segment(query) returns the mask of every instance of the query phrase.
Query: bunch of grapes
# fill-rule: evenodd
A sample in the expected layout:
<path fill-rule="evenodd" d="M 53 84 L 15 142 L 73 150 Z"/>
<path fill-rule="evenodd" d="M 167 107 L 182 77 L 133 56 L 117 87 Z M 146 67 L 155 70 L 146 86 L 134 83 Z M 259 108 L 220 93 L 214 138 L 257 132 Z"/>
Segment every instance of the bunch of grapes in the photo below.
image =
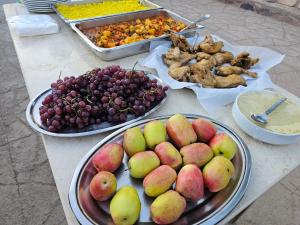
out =
<path fill-rule="evenodd" d="M 82 128 L 89 125 L 98 124 L 104 122 L 121 123 L 126 121 L 128 114 L 132 114 L 139 116 L 144 114 L 160 102 L 165 96 L 168 88 L 157 84 L 157 80 L 152 80 L 142 71 L 134 71 L 136 70 L 126 71 L 116 64 L 102 69 L 97 68 L 78 77 L 73 76 L 62 79 L 58 79 L 57 82 L 51 84 L 52 93 L 46 96 L 39 110 L 41 120 L 50 132 L 57 132 L 67 127 L 78 128 Z"/>

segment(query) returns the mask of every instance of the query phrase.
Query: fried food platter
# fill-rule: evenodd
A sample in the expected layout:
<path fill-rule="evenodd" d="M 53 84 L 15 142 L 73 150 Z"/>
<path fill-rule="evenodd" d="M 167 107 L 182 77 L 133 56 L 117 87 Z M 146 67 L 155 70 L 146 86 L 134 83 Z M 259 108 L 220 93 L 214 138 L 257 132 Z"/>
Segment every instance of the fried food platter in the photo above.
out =
<path fill-rule="evenodd" d="M 197 83 L 203 87 L 214 88 L 233 88 L 240 85 L 247 86 L 245 78 L 240 75 L 245 75 L 252 78 L 257 78 L 257 73 L 250 71 L 250 68 L 259 62 L 259 58 L 252 58 L 248 52 L 242 52 L 235 56 L 229 51 L 223 50 L 224 43 L 221 41 L 214 41 L 211 35 L 207 35 L 203 41 L 194 46 L 190 45 L 184 36 L 172 33 L 170 37 L 173 45 L 168 51 L 167 53 L 162 55 L 163 62 L 168 66 L 168 74 L 174 79 L 178 81 Z"/>

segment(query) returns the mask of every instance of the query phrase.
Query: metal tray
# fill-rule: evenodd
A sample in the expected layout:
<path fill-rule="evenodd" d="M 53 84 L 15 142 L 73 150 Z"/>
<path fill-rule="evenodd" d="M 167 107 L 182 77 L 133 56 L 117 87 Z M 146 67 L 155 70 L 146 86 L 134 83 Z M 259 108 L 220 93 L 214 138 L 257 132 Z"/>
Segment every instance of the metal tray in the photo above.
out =
<path fill-rule="evenodd" d="M 75 23 L 70 24 L 71 28 L 76 32 L 84 43 L 98 56 L 103 60 L 108 61 L 129 56 L 149 51 L 151 41 L 160 40 L 167 38 L 167 35 L 162 35 L 162 36 L 144 40 L 136 42 L 129 44 L 118 46 L 111 48 L 102 48 L 95 45 L 79 28 L 84 29 L 89 28 L 122 22 L 132 20 L 139 18 L 144 18 L 156 16 L 160 15 L 165 16 L 169 16 L 178 21 L 182 21 L 185 25 L 189 25 L 193 22 L 187 19 L 186 19 L 175 13 L 168 10 L 162 9 L 155 10 L 144 12 L 136 12 L 129 14 L 114 16 L 98 19 Z M 196 30 L 204 28 L 202 25 L 198 25 L 194 28 L 190 29 L 178 33 L 186 37 L 190 37 L 195 35 Z"/>
<path fill-rule="evenodd" d="M 61 131 L 56 133 L 52 132 L 49 132 L 46 128 L 42 123 L 40 119 L 39 108 L 42 104 L 43 99 L 52 92 L 51 87 L 39 94 L 29 102 L 26 111 L 26 118 L 29 125 L 35 130 L 43 134 L 51 136 L 60 137 L 77 137 L 88 136 L 116 129 L 127 125 L 142 119 L 159 109 L 166 100 L 167 96 L 158 104 L 151 109 L 151 110 L 147 112 L 142 116 L 136 117 L 132 114 L 128 114 L 127 121 L 121 124 L 117 124 L 109 122 L 105 122 L 100 124 L 90 125 L 81 129 L 69 128 L 64 129 Z M 146 74 L 151 78 L 149 79 L 154 79 L 158 80 L 158 84 L 166 86 L 159 78 L 151 74 Z"/>
<path fill-rule="evenodd" d="M 215 120 L 205 116 L 189 114 L 186 117 L 191 121 L 199 117 L 208 119 L 216 125 L 219 132 L 225 132 L 232 137 L 238 146 L 238 150 L 232 161 L 235 166 L 235 173 L 228 186 L 223 190 L 217 193 L 211 193 L 205 189 L 205 196 L 196 203 L 188 202 L 186 212 L 173 224 L 180 225 L 187 225 L 195 224 L 210 225 L 218 223 L 232 211 L 244 195 L 249 182 L 252 162 L 250 153 L 244 141 L 229 127 Z M 80 224 L 113 224 L 112 220 L 109 214 L 109 201 L 103 202 L 96 202 L 91 196 L 89 192 L 89 185 L 91 180 L 96 173 L 92 163 L 92 157 L 98 150 L 102 146 L 108 143 L 115 142 L 121 143 L 122 141 L 124 132 L 129 128 L 138 126 L 143 128 L 146 123 L 155 119 L 165 121 L 172 115 L 168 115 L 140 121 L 122 128 L 109 135 L 93 147 L 80 161 L 75 170 L 71 183 L 69 193 L 69 203 L 76 217 Z M 118 181 L 118 189 L 123 186 L 128 185 L 134 186 L 138 191 L 142 206 L 139 220 L 136 224 L 154 224 L 150 218 L 149 207 L 153 199 L 146 196 L 143 191 L 142 179 L 134 179 L 130 177 L 127 167 L 128 157 L 125 156 L 122 164 L 115 174 Z"/>
<path fill-rule="evenodd" d="M 136 12 L 145 12 L 154 10 L 159 9 L 163 8 L 162 7 L 158 5 L 147 0 L 140 0 L 140 3 L 144 5 L 145 6 L 151 7 L 150 9 L 134 11 L 135 12 L 127 12 L 118 14 L 114 14 L 101 16 L 86 18 L 82 19 L 78 19 L 74 20 L 65 18 L 56 8 L 55 5 L 59 5 L 57 4 L 64 5 L 79 5 L 89 3 L 96 3 L 108 1 L 119 1 L 117 0 L 79 0 L 81 1 L 77 1 L 57 2 L 52 2 L 51 5 L 52 8 L 56 13 L 65 23 L 69 24 L 71 23 L 85 21 L 93 19 L 103 18 L 112 16 L 116 15 L 120 15 L 129 14 Z"/>

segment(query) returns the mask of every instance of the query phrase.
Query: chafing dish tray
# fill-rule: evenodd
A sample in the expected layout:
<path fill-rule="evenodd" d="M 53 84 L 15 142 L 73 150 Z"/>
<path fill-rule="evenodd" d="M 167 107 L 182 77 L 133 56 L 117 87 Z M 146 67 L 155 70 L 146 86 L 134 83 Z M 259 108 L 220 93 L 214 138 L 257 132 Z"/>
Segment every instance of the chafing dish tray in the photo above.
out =
<path fill-rule="evenodd" d="M 175 13 L 168 10 L 161 9 L 151 11 L 143 12 L 137 12 L 129 14 L 126 14 L 96 19 L 87 21 L 72 23 L 70 24 L 72 29 L 76 32 L 84 43 L 98 56 L 103 60 L 108 61 L 133 55 L 148 51 L 150 47 L 150 42 L 160 40 L 167 38 L 168 36 L 167 34 L 157 37 L 143 40 L 129 44 L 127 44 L 110 48 L 104 48 L 96 46 L 81 30 L 111 24 L 138 19 L 138 18 L 142 19 L 150 17 L 159 16 L 168 16 L 174 19 L 174 20 L 183 22 L 187 26 L 193 22 L 187 19 L 186 19 Z M 179 32 L 186 37 L 190 37 L 195 35 L 196 30 L 204 28 L 205 27 L 201 25 L 197 25 L 196 27 Z"/>

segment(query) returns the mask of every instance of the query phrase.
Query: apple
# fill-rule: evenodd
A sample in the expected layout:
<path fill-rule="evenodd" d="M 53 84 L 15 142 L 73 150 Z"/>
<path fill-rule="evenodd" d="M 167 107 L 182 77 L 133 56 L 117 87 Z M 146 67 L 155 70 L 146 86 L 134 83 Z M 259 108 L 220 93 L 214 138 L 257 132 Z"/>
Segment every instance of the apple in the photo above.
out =
<path fill-rule="evenodd" d="M 117 188 L 117 181 L 114 175 L 114 174 L 111 173 L 107 171 L 100 171 L 94 176 L 91 182 L 89 187 L 90 193 L 95 200 L 100 201 L 105 201 L 112 197 L 114 194 Z"/>
<path fill-rule="evenodd" d="M 218 133 L 212 138 L 209 144 L 209 145 L 213 151 L 214 155 L 217 156 L 223 156 L 229 159 L 230 160 L 232 159 L 237 151 L 237 145 L 233 139 L 228 135 L 224 133 Z"/>

